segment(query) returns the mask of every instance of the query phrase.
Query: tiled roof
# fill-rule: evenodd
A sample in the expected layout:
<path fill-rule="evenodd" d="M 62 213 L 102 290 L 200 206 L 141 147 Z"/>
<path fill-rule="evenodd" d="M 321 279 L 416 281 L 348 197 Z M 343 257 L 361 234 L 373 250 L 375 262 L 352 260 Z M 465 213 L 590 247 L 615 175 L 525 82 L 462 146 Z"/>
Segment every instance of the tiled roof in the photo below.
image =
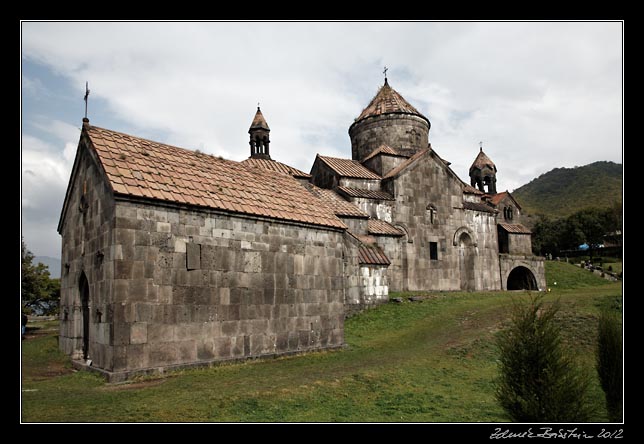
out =
<path fill-rule="evenodd" d="M 486 194 L 475 188 L 470 185 L 465 184 L 464 189 L 463 187 L 463 192 L 467 194 L 474 194 L 481 195 Z"/>
<path fill-rule="evenodd" d="M 255 129 L 263 129 L 270 130 L 270 129 L 258 105 L 257 111 L 250 127 L 250 130 Z"/>
<path fill-rule="evenodd" d="M 521 224 L 498 223 L 499 226 L 509 233 L 516 234 L 531 234 L 531 230 Z"/>
<path fill-rule="evenodd" d="M 483 212 L 494 213 L 497 211 L 488 205 L 483 203 L 479 203 L 464 201 L 463 204 L 463 208 L 470 210 L 478 211 Z"/>
<path fill-rule="evenodd" d="M 253 215 L 343 229 L 347 228 L 333 213 L 294 179 L 284 174 L 276 174 L 257 168 L 248 168 L 239 163 L 93 126 L 88 126 L 86 130 L 115 194 L 140 198 L 145 198 Z"/>
<path fill-rule="evenodd" d="M 280 162 L 274 160 L 268 159 L 253 158 L 249 158 L 239 162 L 243 165 L 258 168 L 260 168 L 271 171 L 287 174 L 297 178 L 310 178 L 311 175 L 295 168 Z"/>
<path fill-rule="evenodd" d="M 385 114 L 398 113 L 411 114 L 419 116 L 426 120 L 428 119 L 421 114 L 418 110 L 406 101 L 399 93 L 389 86 L 388 82 L 385 80 L 385 84 L 380 88 L 378 92 L 356 120 L 356 122 L 366 118 Z"/>
<path fill-rule="evenodd" d="M 380 154 L 395 156 L 404 157 L 409 157 L 399 152 L 395 149 L 385 144 L 383 144 L 374 150 L 366 157 L 362 161 L 363 163 L 368 160 Z"/>
<path fill-rule="evenodd" d="M 368 169 L 355 160 L 330 157 L 326 156 L 322 156 L 318 154 L 318 158 L 338 174 L 343 177 L 359 178 L 377 180 L 382 178 Z"/>
<path fill-rule="evenodd" d="M 502 192 L 491 196 L 490 197 L 489 201 L 495 206 L 497 206 L 500 202 L 502 200 L 506 197 L 508 193 L 506 192 Z"/>
<path fill-rule="evenodd" d="M 480 151 L 475 160 L 469 169 L 470 173 L 475 169 L 482 170 L 486 166 L 495 171 L 497 171 L 495 164 L 489 158 L 482 150 L 481 147 Z"/>
<path fill-rule="evenodd" d="M 310 192 L 312 194 L 324 203 L 329 209 L 334 214 L 338 216 L 362 218 L 368 218 L 368 215 L 355 205 L 347 201 L 338 195 L 335 191 L 328 189 L 320 188 L 310 183 L 303 184 Z"/>
<path fill-rule="evenodd" d="M 522 209 L 520 205 L 508 191 L 506 189 L 506 191 L 499 193 L 496 194 L 489 197 L 489 200 L 495 207 L 499 205 L 499 204 L 505 197 L 509 197 L 519 209 Z"/>
<path fill-rule="evenodd" d="M 419 151 L 411 157 L 403 162 L 399 165 L 387 173 L 383 178 L 384 179 L 391 178 L 396 176 L 426 154 L 430 150 L 424 149 Z"/>
<path fill-rule="evenodd" d="M 368 234 L 380 235 L 403 236 L 404 233 L 392 225 L 385 221 L 374 219 L 369 219 L 368 224 Z"/>
<path fill-rule="evenodd" d="M 378 245 L 372 244 L 367 245 L 362 243 L 359 247 L 359 263 L 362 265 L 390 265 L 390 262 L 386 255 Z"/>
<path fill-rule="evenodd" d="M 362 198 L 384 200 L 394 200 L 393 196 L 387 192 L 372 190 L 367 190 L 342 186 L 337 188 L 338 190 L 350 197 Z"/>

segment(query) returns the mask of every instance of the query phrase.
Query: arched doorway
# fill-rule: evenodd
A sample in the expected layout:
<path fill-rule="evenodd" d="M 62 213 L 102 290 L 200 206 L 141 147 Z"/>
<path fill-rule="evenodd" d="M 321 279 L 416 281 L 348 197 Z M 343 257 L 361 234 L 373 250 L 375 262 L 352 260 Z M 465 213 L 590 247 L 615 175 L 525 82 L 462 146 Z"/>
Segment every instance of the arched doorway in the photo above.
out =
<path fill-rule="evenodd" d="M 457 241 L 458 245 L 459 263 L 461 285 L 461 289 L 467 291 L 471 291 L 475 290 L 474 275 L 474 259 L 473 242 L 471 237 L 467 232 L 463 231 L 459 236 Z"/>
<path fill-rule="evenodd" d="M 89 285 L 85 273 L 81 271 L 81 275 L 79 279 L 79 291 L 81 304 L 82 318 L 82 355 L 84 360 L 88 360 L 89 344 L 89 318 L 90 314 L 89 307 Z"/>
<path fill-rule="evenodd" d="M 538 290 L 536 279 L 532 271 L 527 268 L 522 266 L 518 266 L 511 271 L 508 277 L 507 282 L 507 290 Z"/>

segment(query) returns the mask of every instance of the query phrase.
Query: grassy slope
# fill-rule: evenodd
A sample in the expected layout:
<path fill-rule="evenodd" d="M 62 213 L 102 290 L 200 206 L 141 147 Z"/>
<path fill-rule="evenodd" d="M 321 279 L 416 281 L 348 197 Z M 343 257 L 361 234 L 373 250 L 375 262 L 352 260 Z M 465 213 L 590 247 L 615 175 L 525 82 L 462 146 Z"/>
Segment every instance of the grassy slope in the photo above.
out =
<path fill-rule="evenodd" d="M 346 350 L 179 372 L 162 379 L 143 379 L 136 384 L 110 385 L 95 375 L 65 370 L 65 358 L 56 351 L 56 339 L 51 333 L 23 341 L 23 421 L 404 421 L 475 421 L 496 422 L 508 420 L 494 399 L 493 380 L 496 375 L 494 334 L 507 319 L 510 305 L 526 295 L 518 292 L 490 293 L 437 293 L 431 300 L 385 305 L 348 320 L 346 324 Z M 556 279 L 557 285 L 547 299 L 560 298 L 563 303 L 560 318 L 566 328 L 566 342 L 573 345 L 591 367 L 598 305 L 612 303 L 621 297 L 621 285 L 608 283 L 568 264 L 548 262 L 547 269 L 549 286 Z M 606 420 L 601 389 L 597 382 L 592 389 L 598 408 L 597 421 Z"/>

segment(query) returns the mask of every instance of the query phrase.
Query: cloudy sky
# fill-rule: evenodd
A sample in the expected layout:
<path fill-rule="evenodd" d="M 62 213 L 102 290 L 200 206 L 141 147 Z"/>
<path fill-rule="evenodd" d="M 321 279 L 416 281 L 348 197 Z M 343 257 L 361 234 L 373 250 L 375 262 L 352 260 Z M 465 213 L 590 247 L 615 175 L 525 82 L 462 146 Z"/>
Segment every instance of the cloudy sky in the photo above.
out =
<path fill-rule="evenodd" d="M 60 238 L 56 228 L 78 141 L 84 109 L 85 81 L 90 81 L 89 116 L 91 124 L 240 161 L 249 156 L 248 130 L 258 102 L 271 128 L 271 156 L 276 159 L 308 172 L 317 153 L 347 158 L 351 156 L 348 128 L 383 84 L 383 67 L 387 65 L 389 83 L 431 121 L 430 142 L 439 155 L 452 162 L 452 169 L 467 182 L 469 167 L 478 152 L 479 142 L 498 168 L 497 189 L 510 191 L 555 167 L 571 167 L 601 160 L 622 161 L 623 24 L 615 22 L 462 22 L 260 23 L 143 23 L 23 22 L 22 27 L 22 157 L 22 228 L 27 244 L 36 255 L 60 256 Z"/>

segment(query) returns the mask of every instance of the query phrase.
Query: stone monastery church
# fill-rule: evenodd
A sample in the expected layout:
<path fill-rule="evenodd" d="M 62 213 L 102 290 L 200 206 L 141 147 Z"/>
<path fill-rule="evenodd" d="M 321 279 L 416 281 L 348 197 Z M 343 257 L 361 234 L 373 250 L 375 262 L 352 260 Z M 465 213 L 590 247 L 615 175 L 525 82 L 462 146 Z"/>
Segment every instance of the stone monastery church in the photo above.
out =
<path fill-rule="evenodd" d="M 316 155 L 309 174 L 279 162 L 279 146 L 271 155 L 270 129 L 259 107 L 250 126 L 250 157 L 240 163 L 90 125 L 85 118 L 58 228 L 62 238 L 62 257 L 60 347 L 77 365 L 97 369 L 114 382 L 134 375 L 221 361 L 342 347 L 344 340 L 344 318 L 353 312 L 388 300 L 388 291 L 419 290 L 427 291 L 544 289 L 545 285 L 543 258 L 532 256 L 530 231 L 521 224 L 521 207 L 508 192 L 496 193 L 497 167 L 481 148 L 469 169 L 470 185 L 462 181 L 429 143 L 430 121 L 388 84 L 387 80 L 349 128 L 352 159 Z"/>

